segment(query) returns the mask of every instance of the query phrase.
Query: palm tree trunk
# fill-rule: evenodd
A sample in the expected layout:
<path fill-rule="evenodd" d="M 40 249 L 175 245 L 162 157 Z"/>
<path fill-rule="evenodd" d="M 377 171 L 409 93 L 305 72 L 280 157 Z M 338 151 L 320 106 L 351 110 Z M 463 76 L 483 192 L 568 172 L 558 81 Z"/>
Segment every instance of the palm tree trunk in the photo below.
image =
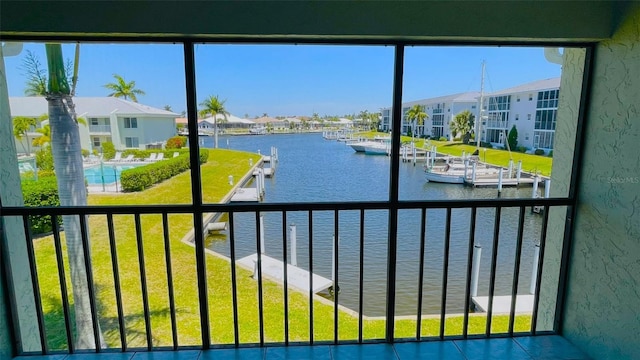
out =
<path fill-rule="evenodd" d="M 61 206 L 86 206 L 87 198 L 81 152 L 80 138 L 78 126 L 69 113 L 63 101 L 65 95 L 55 94 L 47 96 L 51 135 L 51 145 L 56 173 L 59 197 Z M 69 215 L 63 216 L 64 232 L 66 240 L 73 293 L 77 335 L 76 342 L 76 349 L 90 349 L 95 348 L 95 341 L 91 308 L 89 298 L 89 285 L 86 270 L 79 216 Z M 101 344 L 105 343 L 101 335 Z"/>

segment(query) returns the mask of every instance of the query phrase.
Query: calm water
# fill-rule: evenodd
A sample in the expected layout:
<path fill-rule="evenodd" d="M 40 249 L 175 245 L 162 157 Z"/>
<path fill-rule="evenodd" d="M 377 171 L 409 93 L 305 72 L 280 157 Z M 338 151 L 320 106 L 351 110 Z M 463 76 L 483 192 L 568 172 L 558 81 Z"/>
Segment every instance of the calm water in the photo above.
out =
<path fill-rule="evenodd" d="M 319 201 L 376 201 L 388 199 L 390 161 L 389 157 L 364 155 L 355 152 L 343 143 L 323 139 L 320 134 L 281 135 L 220 137 L 220 147 L 268 154 L 271 146 L 277 146 L 280 160 L 275 177 L 266 180 L 266 202 Z M 386 303 L 388 211 L 367 211 L 365 215 L 364 276 L 364 314 L 371 316 L 384 316 Z M 419 210 L 406 210 L 399 213 L 396 291 L 396 314 L 401 315 L 415 314 L 417 306 L 420 231 L 421 215 Z M 339 266 L 340 304 L 358 310 L 359 272 L 359 212 L 345 211 L 339 215 Z M 446 210 L 428 210 L 426 217 L 426 242 L 423 311 L 427 313 L 440 313 Z M 469 236 L 470 209 L 454 209 L 452 213 L 447 301 L 447 313 L 463 312 Z M 410 200 L 496 198 L 497 189 L 475 189 L 458 185 L 425 183 L 421 165 L 400 164 L 400 199 Z M 503 209 L 500 219 L 500 241 L 498 249 L 498 268 L 496 282 L 496 295 L 511 294 L 511 289 L 518 216 L 518 209 Z M 332 254 L 332 237 L 334 233 L 334 212 L 313 212 L 313 271 L 325 277 L 331 278 Z M 479 288 L 479 296 L 488 294 L 491 249 L 495 219 L 495 210 L 481 209 L 477 211 L 476 230 L 476 243 L 483 247 Z M 540 236 L 541 217 L 526 211 L 524 241 L 519 292 L 525 293 L 529 290 L 534 243 Z M 256 233 L 255 214 L 235 214 L 237 258 L 256 253 Z M 264 213 L 266 255 L 283 259 L 283 226 L 281 213 Z M 309 220 L 307 213 L 287 213 L 285 230 L 288 234 L 290 224 L 295 223 L 297 227 L 297 254 L 298 266 L 308 269 Z M 209 239 L 208 247 L 218 252 L 228 255 L 228 233 Z M 532 188 L 504 189 L 501 197 L 529 197 Z M 205 147 L 213 147 L 212 138 L 201 139 Z"/>

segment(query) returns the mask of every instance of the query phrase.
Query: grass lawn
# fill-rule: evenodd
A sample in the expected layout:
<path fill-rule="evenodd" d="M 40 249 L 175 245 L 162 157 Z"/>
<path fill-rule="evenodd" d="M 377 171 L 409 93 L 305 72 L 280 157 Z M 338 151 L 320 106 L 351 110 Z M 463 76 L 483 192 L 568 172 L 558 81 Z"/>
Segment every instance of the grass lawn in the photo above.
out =
<path fill-rule="evenodd" d="M 192 215 L 169 214 L 171 262 L 177 314 L 177 326 L 179 345 L 197 345 L 201 343 L 195 256 L 194 248 L 181 242 L 181 238 L 194 226 Z M 153 346 L 169 346 L 172 342 L 161 215 L 142 215 L 141 220 L 153 342 Z M 133 215 L 114 215 L 119 271 L 126 325 L 128 347 L 146 347 L 140 273 Z M 120 347 L 113 275 L 105 216 L 90 216 L 89 223 L 94 281 L 97 295 L 101 328 L 109 347 Z M 63 349 L 67 347 L 52 237 L 48 236 L 34 241 L 40 286 L 42 295 L 48 342 L 51 349 Z M 231 270 L 229 261 L 213 256 L 206 256 L 211 337 L 214 344 L 234 343 L 233 330 Z M 256 163 L 260 155 L 226 150 L 211 150 L 209 161 L 202 166 L 203 195 L 206 202 L 217 202 L 229 192 L 228 174 L 239 180 L 249 169 L 249 157 Z M 133 204 L 190 203 L 191 197 L 189 172 L 186 172 L 140 193 L 89 196 L 90 205 Z M 249 271 L 237 267 L 237 279 L 239 314 L 239 336 L 242 343 L 254 343 L 259 341 L 257 286 Z M 265 279 L 263 286 L 265 342 L 284 342 L 283 286 Z M 305 341 L 309 339 L 309 302 L 306 294 L 289 291 L 289 319 L 290 341 Z M 314 301 L 314 340 L 333 340 L 333 305 Z M 345 312 L 339 312 L 339 335 L 341 339 L 357 339 L 358 319 Z M 364 324 L 364 338 L 384 338 L 385 320 L 367 320 Z M 396 337 L 415 337 L 416 320 L 396 320 Z M 438 335 L 440 320 L 435 318 L 422 321 L 423 336 Z M 460 334 L 462 330 L 462 316 L 447 317 L 446 334 Z M 469 333 L 484 333 L 486 316 L 471 316 Z M 494 316 L 492 328 L 494 332 L 507 332 L 508 316 Z M 531 316 L 517 316 L 515 330 L 527 332 L 530 328 Z M 71 288 L 67 267 L 67 287 Z M 66 265 L 66 247 L 64 256 Z"/>
<path fill-rule="evenodd" d="M 550 175 L 552 167 L 552 158 L 547 156 L 533 155 L 512 151 L 510 155 L 507 150 L 481 148 L 479 152 L 479 159 L 483 162 L 507 168 L 511 157 L 514 162 L 514 169 L 520 159 L 522 162 L 522 168 L 524 172 L 535 173 L 546 176 Z M 437 152 L 457 156 L 461 156 L 463 151 L 469 154 L 473 153 L 477 148 L 471 145 L 467 145 L 457 142 L 452 142 L 431 140 L 427 140 L 429 144 L 436 147 Z M 370 138 L 383 133 L 372 131 L 358 134 Z M 416 143 L 419 148 L 424 146 L 425 139 L 416 139 Z M 402 136 L 401 142 L 410 142 L 412 137 Z"/>

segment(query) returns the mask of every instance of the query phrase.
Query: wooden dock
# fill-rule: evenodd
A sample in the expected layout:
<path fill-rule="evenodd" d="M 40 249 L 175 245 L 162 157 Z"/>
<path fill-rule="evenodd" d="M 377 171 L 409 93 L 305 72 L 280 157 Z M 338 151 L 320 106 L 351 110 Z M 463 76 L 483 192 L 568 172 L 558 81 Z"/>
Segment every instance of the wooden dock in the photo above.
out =
<path fill-rule="evenodd" d="M 230 199 L 231 202 L 258 202 L 260 198 L 259 193 L 257 188 L 238 188 Z"/>
<path fill-rule="evenodd" d="M 304 292 L 309 292 L 309 271 L 287 263 L 287 285 Z M 263 254 L 261 256 L 262 272 L 262 276 L 272 279 L 284 285 L 284 269 L 283 262 Z M 317 293 L 329 288 L 333 284 L 332 280 L 328 279 L 316 274 L 312 274 L 313 278 L 313 293 Z M 253 272 L 257 262 L 257 254 L 253 254 L 235 261 L 237 264 Z"/>
<path fill-rule="evenodd" d="M 469 177 L 465 179 L 465 184 L 475 187 L 497 187 L 499 182 L 497 177 L 486 178 L 478 177 L 474 181 Z M 502 186 L 506 187 L 523 186 L 521 185 L 530 186 L 534 183 L 534 178 L 522 177 L 518 180 L 515 178 L 502 178 Z"/>
<path fill-rule="evenodd" d="M 512 296 L 508 295 L 503 296 L 494 296 L 493 300 L 492 309 L 492 314 L 506 314 L 510 313 Z M 515 313 L 533 313 L 534 295 L 516 295 L 516 306 Z M 488 312 L 489 296 L 476 296 L 472 297 L 472 301 L 477 311 Z"/>

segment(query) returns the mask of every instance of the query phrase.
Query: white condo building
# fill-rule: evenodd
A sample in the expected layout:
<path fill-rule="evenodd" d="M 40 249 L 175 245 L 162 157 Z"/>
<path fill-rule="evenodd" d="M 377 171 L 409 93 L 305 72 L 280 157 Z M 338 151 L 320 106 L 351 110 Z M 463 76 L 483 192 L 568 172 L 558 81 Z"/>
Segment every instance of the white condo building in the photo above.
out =
<path fill-rule="evenodd" d="M 553 149 L 553 144 L 559 93 L 560 77 L 533 82 L 494 92 L 483 94 L 483 117 L 480 140 L 484 142 L 488 142 L 495 146 L 503 146 L 509 130 L 515 125 L 518 132 L 518 146 L 523 146 L 529 149 L 542 149 L 549 151 Z M 428 135 L 433 138 L 445 137 L 449 140 L 452 135 L 449 124 L 456 115 L 466 110 L 474 114 L 476 121 L 480 118 L 479 113 L 480 92 L 467 92 L 403 103 L 403 115 L 414 105 L 419 104 L 425 106 L 425 111 L 429 116 L 426 120 L 424 126 L 417 129 L 416 133 L 420 135 Z M 391 130 L 391 108 L 382 108 L 382 118 L 379 129 L 386 132 Z M 400 131 L 406 135 L 411 129 L 411 125 L 404 115 Z"/>
<path fill-rule="evenodd" d="M 181 115 L 172 112 L 113 97 L 73 97 L 77 117 L 85 119 L 86 124 L 79 125 L 81 144 L 82 149 L 101 151 L 103 142 L 112 142 L 117 150 L 132 149 L 144 149 L 148 147 L 157 147 L 163 142 L 177 133 L 175 119 Z M 11 118 L 19 116 L 37 118 L 48 113 L 48 105 L 46 99 L 42 97 L 10 97 Z M 34 138 L 42 135 L 34 130 L 44 126 L 48 123 L 44 121 L 33 128 L 21 139 L 16 139 L 16 146 L 18 154 L 35 150 L 30 144 Z"/>

